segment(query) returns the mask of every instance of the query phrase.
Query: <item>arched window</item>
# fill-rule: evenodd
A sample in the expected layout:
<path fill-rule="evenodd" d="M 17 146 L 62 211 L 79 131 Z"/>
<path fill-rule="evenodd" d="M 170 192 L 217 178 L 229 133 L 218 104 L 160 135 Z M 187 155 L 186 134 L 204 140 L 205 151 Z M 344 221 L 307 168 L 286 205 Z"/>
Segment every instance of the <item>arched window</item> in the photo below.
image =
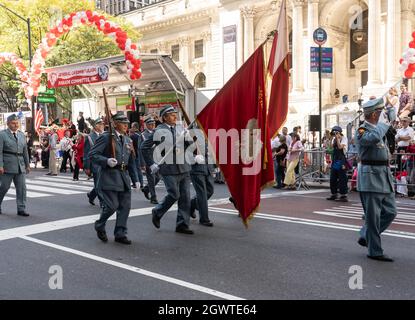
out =
<path fill-rule="evenodd" d="M 368 10 L 364 10 L 362 14 L 364 16 L 359 16 L 354 23 L 357 24 L 359 19 L 364 24 L 359 28 L 350 30 L 350 69 L 355 69 L 354 63 L 352 62 L 365 55 L 368 54 Z"/>
<path fill-rule="evenodd" d="M 195 78 L 194 81 L 194 86 L 196 89 L 199 88 L 205 88 L 206 86 L 206 76 L 202 73 L 198 73 Z"/>

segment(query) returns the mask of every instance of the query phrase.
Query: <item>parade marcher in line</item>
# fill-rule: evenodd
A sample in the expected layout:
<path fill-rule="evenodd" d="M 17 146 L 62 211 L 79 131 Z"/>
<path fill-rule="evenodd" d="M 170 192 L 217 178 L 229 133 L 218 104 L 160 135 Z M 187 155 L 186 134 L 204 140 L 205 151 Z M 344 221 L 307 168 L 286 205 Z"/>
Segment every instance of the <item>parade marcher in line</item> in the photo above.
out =
<path fill-rule="evenodd" d="M 347 163 L 346 165 L 347 160 L 346 153 L 347 155 L 348 142 L 347 138 L 342 133 L 342 127 L 336 126 L 332 128 L 331 134 L 333 137 L 332 143 L 333 149 L 333 153 L 331 170 L 330 175 L 330 182 L 331 196 L 326 200 L 334 200 L 344 202 L 348 202 L 347 196 L 348 192 Z M 338 190 L 340 193 L 340 199 L 338 196 Z"/>
<path fill-rule="evenodd" d="M 135 161 L 137 169 L 138 180 L 140 184 L 141 190 L 143 190 L 144 184 L 143 176 L 141 167 L 144 167 L 144 160 L 139 149 L 141 144 L 143 140 L 142 134 L 140 132 L 140 125 L 138 122 L 134 122 L 131 127 L 130 133 L 130 137 L 133 143 L 133 145 L 135 153 Z"/>
<path fill-rule="evenodd" d="M 204 148 L 205 155 L 195 155 L 195 164 L 192 165 L 191 172 L 190 174 L 192 183 L 195 190 L 196 194 L 191 200 L 190 216 L 195 219 L 196 217 L 195 210 L 198 210 L 199 214 L 199 223 L 204 226 L 213 227 L 213 223 L 210 221 L 208 213 L 208 201 L 214 193 L 214 180 L 212 175 L 214 171 L 214 166 L 211 161 L 209 162 L 208 142 L 204 142 L 206 143 L 201 143 L 201 149 Z"/>
<path fill-rule="evenodd" d="M 105 226 L 108 219 L 116 212 L 116 223 L 114 231 L 115 241 L 124 244 L 131 244 L 131 240 L 127 238 L 127 222 L 131 206 L 131 183 L 137 183 L 137 177 L 135 163 L 135 159 L 131 145 L 131 140 L 127 134 L 129 121 L 127 117 L 122 112 L 118 112 L 113 118 L 115 128 L 114 137 L 111 137 L 108 131 L 99 136 L 89 154 L 92 164 L 99 166 L 99 171 L 97 185 L 97 189 L 103 205 L 99 219 L 95 223 L 95 228 L 98 237 L 102 242 L 107 242 L 108 238 L 105 230 Z M 115 139 L 115 157 L 111 156 L 110 147 L 111 139 Z"/>
<path fill-rule="evenodd" d="M 140 148 L 140 155 L 143 159 L 145 165 L 145 169 L 147 180 L 147 185 L 143 187 L 142 191 L 147 199 L 151 201 L 152 204 L 158 204 L 157 196 L 156 193 L 155 188 L 161 179 L 159 172 L 152 174 L 151 171 L 150 166 L 146 165 L 145 161 Z M 152 135 L 154 131 L 156 122 L 152 117 L 148 117 L 144 122 L 146 127 L 142 134 L 143 140 L 144 141 L 148 139 Z"/>
<path fill-rule="evenodd" d="M 51 130 L 49 136 L 49 171 L 47 175 L 57 176 L 57 161 L 56 156 L 58 141 L 58 136 L 56 132 L 56 129 L 52 126 L 50 130 Z"/>
<path fill-rule="evenodd" d="M 65 135 L 63 139 L 61 139 L 60 144 L 61 150 L 63 153 L 61 166 L 60 171 L 62 173 L 67 171 L 67 163 L 69 159 L 70 171 L 73 172 L 73 169 L 71 160 L 70 151 L 72 148 L 73 144 L 72 140 L 70 136 L 71 134 L 69 130 L 65 130 Z"/>
<path fill-rule="evenodd" d="M 19 121 L 17 116 L 13 114 L 7 118 L 7 126 L 8 128 L 0 132 L 0 215 L 1 213 L 1 205 L 4 197 L 10 188 L 11 182 L 13 181 L 16 191 L 17 213 L 20 216 L 30 216 L 26 211 L 26 186 L 25 175 L 30 172 L 30 165 L 27 145 L 24 133 L 18 130 L 19 125 Z"/>
<path fill-rule="evenodd" d="M 75 161 L 75 166 L 73 174 L 73 181 L 79 181 L 79 173 L 80 169 L 83 169 L 84 148 L 84 145 L 85 141 L 84 136 L 82 133 L 78 133 L 76 142 L 73 146 L 74 155 Z"/>
<path fill-rule="evenodd" d="M 87 176 L 92 176 L 94 180 L 94 186 L 92 190 L 87 194 L 88 200 L 91 205 L 95 205 L 94 201 L 97 196 L 97 186 L 96 186 L 98 178 L 97 179 L 98 172 L 98 168 L 99 168 L 96 164 L 92 163 L 90 156 L 90 151 L 95 144 L 98 138 L 104 131 L 104 124 L 102 118 L 97 118 L 94 122 L 93 129 L 91 133 L 86 137 L 84 147 L 84 158 L 83 160 L 84 170 Z"/>
<path fill-rule="evenodd" d="M 375 260 L 390 262 L 394 260 L 384 254 L 382 248 L 380 235 L 388 228 L 395 218 L 397 213 L 393 183 L 393 179 L 389 165 L 389 151 L 385 140 L 385 135 L 390 126 L 390 123 L 396 120 L 395 109 L 391 107 L 383 111 L 384 106 L 383 99 L 374 99 L 363 105 L 365 121 L 359 128 L 356 133 L 357 146 L 361 163 L 358 170 L 358 188 L 365 214 L 365 224 L 361 230 L 358 242 L 361 246 L 368 247 L 368 257 Z"/>
<path fill-rule="evenodd" d="M 150 166 L 153 174 L 159 171 L 165 184 L 168 195 L 152 210 L 152 222 L 157 229 L 160 228 L 160 220 L 176 201 L 178 201 L 178 209 L 176 223 L 176 233 L 193 234 L 193 230 L 189 229 L 190 219 L 190 174 L 191 166 L 186 160 L 181 164 L 177 162 L 178 157 L 183 158 L 187 142 L 180 146 L 176 146 L 176 142 L 179 137 L 183 138 L 183 132 L 176 128 L 177 112 L 174 107 L 170 105 L 165 105 L 160 112 L 160 117 L 163 121 L 149 138 L 142 143 L 141 148 L 146 164 Z M 153 158 L 153 147 L 158 145 L 163 142 L 166 153 L 170 148 L 174 149 L 167 159 L 169 163 L 164 162 L 157 165 Z M 189 142 L 189 138 L 193 142 L 191 138 L 189 137 L 185 139 Z"/>

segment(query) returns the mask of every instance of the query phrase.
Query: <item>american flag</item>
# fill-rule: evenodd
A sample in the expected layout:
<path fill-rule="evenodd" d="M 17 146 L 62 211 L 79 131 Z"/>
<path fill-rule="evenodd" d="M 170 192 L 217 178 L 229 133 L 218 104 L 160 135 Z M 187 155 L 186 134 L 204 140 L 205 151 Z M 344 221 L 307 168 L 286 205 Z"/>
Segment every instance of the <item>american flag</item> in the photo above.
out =
<path fill-rule="evenodd" d="M 35 131 L 38 132 L 39 132 L 40 127 L 44 120 L 44 118 L 42 110 L 40 106 L 38 105 L 36 109 L 35 116 Z"/>

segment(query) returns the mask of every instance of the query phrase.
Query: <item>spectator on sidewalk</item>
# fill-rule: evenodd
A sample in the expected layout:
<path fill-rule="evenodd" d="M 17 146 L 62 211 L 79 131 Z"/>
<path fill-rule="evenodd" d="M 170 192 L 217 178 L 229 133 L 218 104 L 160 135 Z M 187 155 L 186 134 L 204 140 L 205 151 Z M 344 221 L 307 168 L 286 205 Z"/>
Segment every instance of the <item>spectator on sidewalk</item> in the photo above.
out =
<path fill-rule="evenodd" d="M 299 164 L 300 155 L 301 153 L 304 149 L 300 139 L 300 137 L 297 133 L 293 136 L 293 140 L 291 144 L 288 149 L 289 153 L 287 159 L 288 163 L 287 164 L 287 170 L 285 180 L 284 178 L 285 189 L 289 189 L 291 190 L 295 189 L 296 185 L 295 167 Z"/>

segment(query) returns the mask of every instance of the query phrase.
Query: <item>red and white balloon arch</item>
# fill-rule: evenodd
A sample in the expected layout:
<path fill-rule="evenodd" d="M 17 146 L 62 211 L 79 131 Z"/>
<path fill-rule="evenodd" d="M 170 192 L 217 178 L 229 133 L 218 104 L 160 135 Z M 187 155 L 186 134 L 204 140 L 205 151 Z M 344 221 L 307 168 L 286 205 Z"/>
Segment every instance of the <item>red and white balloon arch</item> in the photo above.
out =
<path fill-rule="evenodd" d="M 84 25 L 94 26 L 100 31 L 115 41 L 120 49 L 125 54 L 128 75 L 131 80 L 138 80 L 141 76 L 141 62 L 139 49 L 139 45 L 133 42 L 119 26 L 113 22 L 109 21 L 102 15 L 94 11 L 87 10 L 74 13 L 66 16 L 53 27 L 49 30 L 36 51 L 32 61 L 30 72 L 28 92 L 29 97 L 33 96 L 37 96 L 41 80 L 41 75 L 45 66 L 45 61 L 49 53 L 56 44 L 60 37 L 74 28 Z"/>
<path fill-rule="evenodd" d="M 17 56 L 16 54 L 12 53 L 2 52 L 4 53 L 0 53 L 0 65 L 1 65 L 6 62 L 10 62 L 15 68 L 22 83 L 22 88 L 24 89 L 26 98 L 30 99 L 29 90 L 29 73 L 26 68 L 24 64 L 22 59 Z"/>

